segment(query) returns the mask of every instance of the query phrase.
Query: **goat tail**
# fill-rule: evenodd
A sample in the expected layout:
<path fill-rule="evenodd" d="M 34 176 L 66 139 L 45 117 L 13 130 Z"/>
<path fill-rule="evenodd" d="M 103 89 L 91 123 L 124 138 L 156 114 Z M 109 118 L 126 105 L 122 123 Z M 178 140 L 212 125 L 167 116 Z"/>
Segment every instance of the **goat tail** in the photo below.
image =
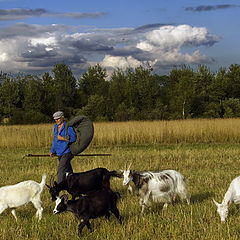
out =
<path fill-rule="evenodd" d="M 113 171 L 109 171 L 108 175 L 111 177 L 115 177 L 122 178 L 123 176 L 121 175 L 123 174 L 118 172 L 114 170 Z"/>
<path fill-rule="evenodd" d="M 45 185 L 46 181 L 46 179 L 47 175 L 45 174 L 43 174 L 42 177 L 42 179 L 39 185 L 40 185 L 41 189 L 41 191 L 42 191 Z"/>
<path fill-rule="evenodd" d="M 186 200 L 189 204 L 190 200 L 190 195 L 188 191 L 188 189 L 187 182 L 185 177 L 181 175 L 181 176 L 178 177 L 177 180 L 176 192 L 178 196 L 179 196 L 181 200 Z"/>

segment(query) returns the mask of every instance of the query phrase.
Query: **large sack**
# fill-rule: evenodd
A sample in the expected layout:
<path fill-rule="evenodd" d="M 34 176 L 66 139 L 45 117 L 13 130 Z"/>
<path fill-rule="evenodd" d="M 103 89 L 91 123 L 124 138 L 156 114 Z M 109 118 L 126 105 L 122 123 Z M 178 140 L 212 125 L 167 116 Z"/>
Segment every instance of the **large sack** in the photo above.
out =
<path fill-rule="evenodd" d="M 76 155 L 84 151 L 88 146 L 92 140 L 94 133 L 94 131 L 93 122 L 85 116 L 79 116 L 75 117 L 68 122 L 67 123 L 67 130 L 69 126 L 73 127 L 75 131 L 77 136 L 77 141 L 71 144 L 70 145 L 70 149 L 73 155 Z"/>

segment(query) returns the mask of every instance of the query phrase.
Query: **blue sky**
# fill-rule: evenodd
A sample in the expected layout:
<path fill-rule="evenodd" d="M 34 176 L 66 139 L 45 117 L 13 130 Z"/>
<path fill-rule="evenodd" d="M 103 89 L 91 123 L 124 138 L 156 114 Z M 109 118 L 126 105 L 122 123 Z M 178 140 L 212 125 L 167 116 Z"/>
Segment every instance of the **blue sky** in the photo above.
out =
<path fill-rule="evenodd" d="M 109 74 L 115 69 L 151 65 L 155 72 L 166 75 L 174 66 L 188 65 L 194 68 L 200 65 L 207 65 L 212 71 L 216 71 L 221 67 L 228 67 L 232 64 L 240 64 L 240 53 L 238 45 L 240 34 L 239 28 L 240 0 L 219 1 L 215 0 L 202 1 L 178 0 L 174 1 L 152 0 L 124 0 L 120 1 L 96 0 L 83 1 L 71 0 L 66 1 L 46 0 L 39 1 L 29 0 L 0 0 L 0 70 L 13 73 L 17 72 L 39 74 L 50 71 L 56 63 L 63 62 L 69 65 L 74 72 L 78 74 L 87 70 L 88 67 L 98 63 L 108 70 Z"/>

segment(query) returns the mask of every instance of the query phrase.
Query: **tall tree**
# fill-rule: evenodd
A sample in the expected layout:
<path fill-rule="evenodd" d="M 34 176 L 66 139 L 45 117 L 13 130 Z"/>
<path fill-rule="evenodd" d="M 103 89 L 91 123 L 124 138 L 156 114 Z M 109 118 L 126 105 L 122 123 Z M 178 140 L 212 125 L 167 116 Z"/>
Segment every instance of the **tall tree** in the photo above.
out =
<path fill-rule="evenodd" d="M 133 107 L 133 109 L 137 109 L 137 113 L 136 115 L 137 119 L 141 119 L 150 118 L 152 110 L 155 108 L 157 102 L 159 102 L 160 90 L 161 87 L 157 78 L 153 75 L 152 74 L 150 69 L 141 66 L 135 69 L 136 70 L 129 69 L 127 73 L 128 83 L 130 87 L 130 98 L 129 103 L 130 101 L 130 107 Z"/>
<path fill-rule="evenodd" d="M 201 117 L 205 116 L 206 117 L 211 116 L 208 114 L 209 110 L 209 106 L 210 108 L 214 105 L 212 105 L 211 94 L 211 86 L 213 82 L 214 78 L 214 74 L 210 71 L 210 69 L 205 66 L 199 66 L 197 71 L 194 75 L 194 79 L 195 91 L 194 101 L 192 109 L 192 116 L 196 118 L 197 117 Z"/>
<path fill-rule="evenodd" d="M 129 103 L 129 86 L 126 74 L 122 71 L 124 70 L 117 69 L 119 70 L 114 71 L 112 75 L 109 84 L 110 82 L 109 91 L 109 97 L 111 100 L 113 111 L 116 111 L 117 107 L 124 102 L 127 103 Z"/>
<path fill-rule="evenodd" d="M 87 72 L 86 72 L 80 77 L 79 82 L 79 86 L 80 94 L 82 94 L 82 99 L 84 102 L 84 104 L 87 104 L 88 100 L 89 97 L 96 94 L 100 96 L 107 96 L 108 94 L 108 90 L 109 84 L 106 80 L 107 74 L 106 75 L 106 70 L 102 68 L 98 63 L 97 65 L 89 67 Z"/>
<path fill-rule="evenodd" d="M 17 107 L 18 102 L 20 101 L 19 88 L 18 82 L 13 78 L 7 77 L 5 77 L 2 81 L 2 82 L 0 86 L 0 112 L 2 116 L 7 117 L 11 117 L 13 113 L 14 109 L 18 108 Z"/>
<path fill-rule="evenodd" d="M 61 64 L 56 64 L 52 70 L 54 75 L 53 77 L 54 81 L 55 95 L 55 100 L 54 105 L 56 110 L 64 109 L 65 108 L 70 107 L 74 107 L 75 103 L 76 91 L 76 80 L 70 68 L 70 67 L 63 63 L 59 63 Z"/>
<path fill-rule="evenodd" d="M 179 69 L 175 69 L 170 72 L 169 81 L 167 88 L 168 88 L 169 110 L 170 113 L 169 116 L 172 119 L 186 118 L 191 117 L 192 111 L 192 106 L 195 88 L 194 87 L 194 73 L 192 69 L 185 66 L 183 66 L 183 67 Z"/>
<path fill-rule="evenodd" d="M 32 111 L 41 112 L 42 110 L 43 105 L 42 102 L 43 88 L 42 84 L 41 79 L 38 78 L 31 75 L 29 75 L 25 77 L 26 82 L 24 88 L 24 95 L 23 104 L 24 110 L 28 111 Z"/>
<path fill-rule="evenodd" d="M 53 112 L 55 112 L 57 108 L 55 102 L 55 93 L 56 95 L 55 88 L 55 82 L 51 75 L 47 72 L 48 73 L 44 73 L 42 77 L 43 92 L 42 101 L 43 107 L 42 112 L 47 115 L 50 116 L 52 116 Z"/>
<path fill-rule="evenodd" d="M 227 72 L 225 68 L 220 68 L 216 73 L 210 86 L 209 91 L 210 89 L 209 95 L 211 102 L 212 107 L 214 103 L 215 114 L 216 113 L 214 116 L 212 114 L 212 117 L 220 117 L 223 118 L 225 114 L 225 108 L 223 103 L 228 97 L 227 98 L 228 81 Z"/>
<path fill-rule="evenodd" d="M 227 73 L 228 80 L 227 87 L 227 93 L 229 98 L 240 98 L 240 65 L 236 64 L 231 64 Z"/>

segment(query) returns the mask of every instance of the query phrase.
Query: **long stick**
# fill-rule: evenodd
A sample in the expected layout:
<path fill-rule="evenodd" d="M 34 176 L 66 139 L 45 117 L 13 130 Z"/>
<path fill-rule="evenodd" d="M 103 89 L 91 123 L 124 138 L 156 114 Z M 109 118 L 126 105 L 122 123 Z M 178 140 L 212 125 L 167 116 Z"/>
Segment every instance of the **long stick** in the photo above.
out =
<path fill-rule="evenodd" d="M 48 154 L 28 154 L 26 155 L 22 158 L 27 157 L 50 157 L 50 155 Z M 88 156 L 111 156 L 111 154 L 80 154 L 78 155 L 74 155 L 77 156 L 85 157 Z"/>

